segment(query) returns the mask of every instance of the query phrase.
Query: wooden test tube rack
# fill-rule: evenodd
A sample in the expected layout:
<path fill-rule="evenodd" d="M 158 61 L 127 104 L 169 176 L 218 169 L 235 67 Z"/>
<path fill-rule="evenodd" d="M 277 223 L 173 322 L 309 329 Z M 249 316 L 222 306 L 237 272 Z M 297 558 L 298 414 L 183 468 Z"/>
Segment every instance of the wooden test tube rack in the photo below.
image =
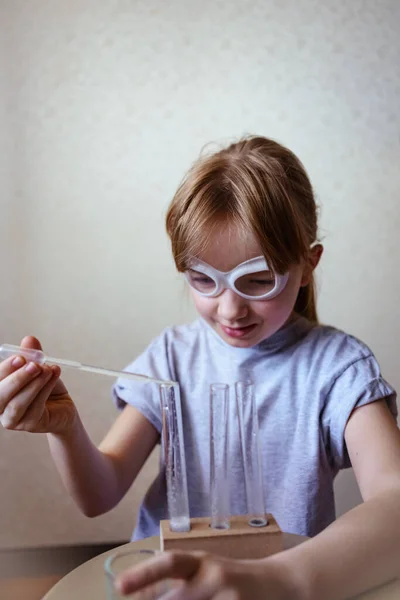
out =
<path fill-rule="evenodd" d="M 190 531 L 181 533 L 171 531 L 169 520 L 160 521 L 160 551 L 202 551 L 233 559 L 257 559 L 269 556 L 283 550 L 283 541 L 282 532 L 272 514 L 266 514 L 268 525 L 261 527 L 256 527 L 249 525 L 250 516 L 231 516 L 229 529 L 211 529 L 210 524 L 210 518 L 192 518 Z"/>

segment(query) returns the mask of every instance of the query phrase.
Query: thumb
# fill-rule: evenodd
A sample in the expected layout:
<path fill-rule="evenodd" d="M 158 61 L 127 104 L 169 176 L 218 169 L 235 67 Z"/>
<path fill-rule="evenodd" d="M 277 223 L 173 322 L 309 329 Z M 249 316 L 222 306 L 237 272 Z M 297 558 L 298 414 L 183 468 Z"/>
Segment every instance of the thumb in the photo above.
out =
<path fill-rule="evenodd" d="M 24 348 L 34 349 L 38 350 L 42 350 L 42 347 L 38 339 L 33 336 L 26 336 L 22 339 L 21 343 L 21 347 Z"/>

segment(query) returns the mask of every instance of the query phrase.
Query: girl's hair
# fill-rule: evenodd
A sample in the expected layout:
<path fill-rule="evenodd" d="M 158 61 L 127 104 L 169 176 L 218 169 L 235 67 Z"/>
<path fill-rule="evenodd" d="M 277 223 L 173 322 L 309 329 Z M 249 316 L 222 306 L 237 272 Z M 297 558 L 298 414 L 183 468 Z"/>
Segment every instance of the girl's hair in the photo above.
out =
<path fill-rule="evenodd" d="M 177 270 L 182 272 L 187 269 L 190 258 L 199 255 L 205 248 L 215 226 L 223 221 L 238 226 L 244 231 L 252 231 L 261 247 L 268 264 L 275 271 L 282 274 L 287 271 L 290 265 L 309 260 L 310 245 L 317 239 L 317 209 L 311 183 L 301 162 L 289 149 L 270 139 L 251 135 L 211 155 L 200 157 L 190 169 L 178 188 L 167 213 L 166 226 L 172 245 L 172 250 Z M 308 285 L 300 288 L 294 310 L 313 322 L 317 322 L 314 277 Z"/>

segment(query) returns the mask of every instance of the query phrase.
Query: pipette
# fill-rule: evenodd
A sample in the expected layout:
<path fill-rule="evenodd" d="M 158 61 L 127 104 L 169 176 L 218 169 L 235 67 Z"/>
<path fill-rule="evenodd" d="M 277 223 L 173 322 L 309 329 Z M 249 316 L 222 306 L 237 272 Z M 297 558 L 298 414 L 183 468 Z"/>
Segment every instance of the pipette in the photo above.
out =
<path fill-rule="evenodd" d="M 61 367 L 65 367 L 77 369 L 88 372 L 100 374 L 113 377 L 120 377 L 136 381 L 149 382 L 166 385 L 173 385 L 173 381 L 160 380 L 146 375 L 110 369 L 84 364 L 79 362 L 47 356 L 40 350 L 20 347 L 8 344 L 4 344 L 0 346 L 0 359 L 4 360 L 13 355 L 21 356 L 30 361 L 41 364 L 57 365 Z"/>

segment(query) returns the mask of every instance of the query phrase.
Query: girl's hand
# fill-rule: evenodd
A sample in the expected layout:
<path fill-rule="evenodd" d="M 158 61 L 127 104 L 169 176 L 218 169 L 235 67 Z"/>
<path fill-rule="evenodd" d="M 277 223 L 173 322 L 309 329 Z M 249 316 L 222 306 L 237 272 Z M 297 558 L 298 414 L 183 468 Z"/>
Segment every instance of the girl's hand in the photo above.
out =
<path fill-rule="evenodd" d="M 62 382 L 59 378 L 60 370 L 57 366 L 40 365 L 30 362 L 19 356 L 14 356 L 0 363 L 0 423 L 5 429 L 38 433 L 51 433 L 60 434 L 67 433 L 74 421 L 77 413 L 75 406 Z M 29 336 L 22 339 L 21 346 L 27 348 L 41 349 L 39 341 L 35 338 Z"/>
<path fill-rule="evenodd" d="M 168 600 L 267 600 L 297 600 L 305 597 L 300 590 L 300 586 L 295 580 L 294 574 L 285 566 L 284 562 L 271 559 L 244 561 L 225 559 L 199 552 L 187 553 L 175 552 L 165 552 L 126 572 L 117 579 L 117 588 L 124 596 L 164 579 L 171 578 L 183 580 L 182 584 L 168 594 Z"/>

